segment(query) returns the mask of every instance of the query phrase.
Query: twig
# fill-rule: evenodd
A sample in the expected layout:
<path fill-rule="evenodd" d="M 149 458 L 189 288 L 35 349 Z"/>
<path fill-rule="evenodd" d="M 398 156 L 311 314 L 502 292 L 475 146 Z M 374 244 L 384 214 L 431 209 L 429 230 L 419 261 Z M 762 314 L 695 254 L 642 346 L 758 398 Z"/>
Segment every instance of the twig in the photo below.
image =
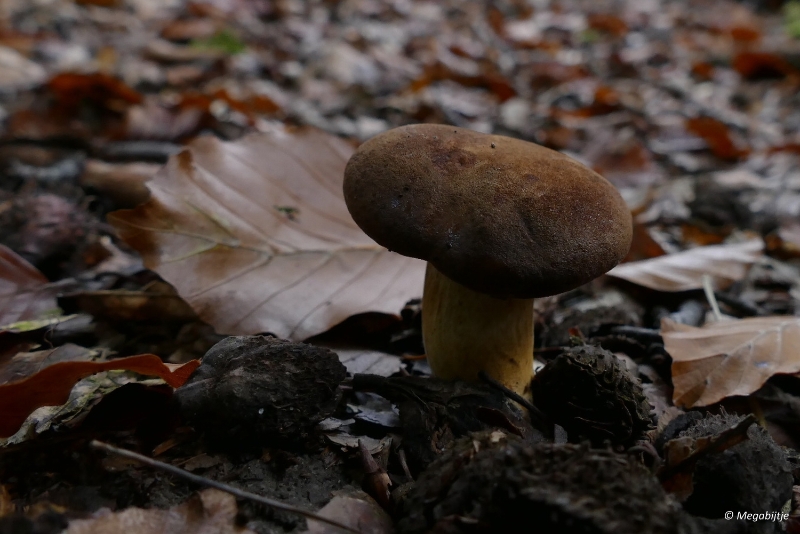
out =
<path fill-rule="evenodd" d="M 613 334 L 625 336 L 644 343 L 663 343 L 663 339 L 661 335 L 660 330 L 648 328 L 624 325 L 611 327 L 610 332 Z"/>
<path fill-rule="evenodd" d="M 720 302 L 747 316 L 759 316 L 768 315 L 768 312 L 762 308 L 752 303 L 746 301 L 740 298 L 735 297 L 728 293 L 714 292 L 716 299 Z"/>
<path fill-rule="evenodd" d="M 722 320 L 722 317 L 713 289 L 711 276 L 705 273 L 702 278 L 704 292 L 707 299 L 711 307 L 716 321 L 718 322 Z"/>
<path fill-rule="evenodd" d="M 492 378 L 484 371 L 479 371 L 478 375 L 480 379 L 484 381 L 490 386 L 502 392 L 508 397 L 527 409 L 531 415 L 537 418 L 542 425 L 547 425 L 549 421 L 545 414 L 538 409 L 535 405 L 517 393 L 498 382 Z"/>
<path fill-rule="evenodd" d="M 404 449 L 400 448 L 398 451 L 398 455 L 399 461 L 406 477 L 411 481 L 415 480 L 412 475 L 408 466 Z"/>
<path fill-rule="evenodd" d="M 300 515 L 307 518 L 322 522 L 354 534 L 361 534 L 360 531 L 331 519 L 326 518 L 313 512 L 307 511 L 285 503 L 242 490 L 232 486 L 204 477 L 196 475 L 174 466 L 125 449 L 118 448 L 106 443 L 96 440 L 90 441 L 90 447 L 140 462 L 148 466 L 165 471 L 200 485 L 217 489 L 228 493 L 240 498 L 249 500 L 281 510 Z"/>

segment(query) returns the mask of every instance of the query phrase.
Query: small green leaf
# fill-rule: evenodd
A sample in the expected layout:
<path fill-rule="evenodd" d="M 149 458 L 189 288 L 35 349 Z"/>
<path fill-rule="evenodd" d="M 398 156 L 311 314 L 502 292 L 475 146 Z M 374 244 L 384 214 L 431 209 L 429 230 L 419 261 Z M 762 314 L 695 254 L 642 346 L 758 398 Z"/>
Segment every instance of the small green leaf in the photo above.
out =
<path fill-rule="evenodd" d="M 784 23 L 787 33 L 794 38 L 800 39 L 800 0 L 793 0 L 786 3 L 783 9 Z"/>
<path fill-rule="evenodd" d="M 206 39 L 192 41 L 192 45 L 200 48 L 213 49 L 221 51 L 229 55 L 234 55 L 243 52 L 247 47 L 231 30 L 225 29 L 218 32 L 214 35 Z"/>
<path fill-rule="evenodd" d="M 585 30 L 579 35 L 579 39 L 581 43 L 588 44 L 592 44 L 598 41 L 602 37 L 601 33 L 594 29 L 590 28 Z"/>

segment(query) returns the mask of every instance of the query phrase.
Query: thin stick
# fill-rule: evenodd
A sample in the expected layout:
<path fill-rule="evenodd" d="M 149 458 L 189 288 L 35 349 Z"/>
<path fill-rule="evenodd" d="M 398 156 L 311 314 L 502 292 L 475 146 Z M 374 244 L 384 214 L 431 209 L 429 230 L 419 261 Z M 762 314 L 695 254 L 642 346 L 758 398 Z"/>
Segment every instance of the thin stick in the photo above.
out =
<path fill-rule="evenodd" d="M 307 518 L 322 522 L 354 534 L 361 534 L 360 531 L 331 519 L 326 518 L 315 513 L 304 510 L 285 503 L 242 490 L 232 486 L 207 478 L 196 475 L 174 466 L 125 449 L 118 448 L 106 443 L 96 440 L 90 441 L 90 446 L 120 456 L 140 462 L 146 465 L 175 475 L 200 485 L 217 489 L 228 493 L 240 498 L 249 500 L 269 506 L 273 508 L 297 514 Z"/>
<path fill-rule="evenodd" d="M 711 307 L 716 321 L 718 322 L 722 320 L 722 317 L 713 289 L 711 276 L 707 274 L 703 274 L 702 280 L 704 292 L 707 299 Z"/>

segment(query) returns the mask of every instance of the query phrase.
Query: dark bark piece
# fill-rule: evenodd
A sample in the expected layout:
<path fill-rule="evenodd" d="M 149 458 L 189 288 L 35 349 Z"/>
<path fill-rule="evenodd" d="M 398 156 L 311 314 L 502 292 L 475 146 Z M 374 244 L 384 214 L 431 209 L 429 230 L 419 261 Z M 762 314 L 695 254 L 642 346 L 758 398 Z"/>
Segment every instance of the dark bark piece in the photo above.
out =
<path fill-rule="evenodd" d="M 319 422 L 334 411 L 339 398 L 338 385 L 346 377 L 346 370 L 332 351 L 324 348 L 262 336 L 228 337 L 214 346 L 205 355 L 201 365 L 185 385 L 175 392 L 183 417 L 195 427 L 206 432 L 209 437 L 234 446 L 296 439 L 304 436 Z"/>

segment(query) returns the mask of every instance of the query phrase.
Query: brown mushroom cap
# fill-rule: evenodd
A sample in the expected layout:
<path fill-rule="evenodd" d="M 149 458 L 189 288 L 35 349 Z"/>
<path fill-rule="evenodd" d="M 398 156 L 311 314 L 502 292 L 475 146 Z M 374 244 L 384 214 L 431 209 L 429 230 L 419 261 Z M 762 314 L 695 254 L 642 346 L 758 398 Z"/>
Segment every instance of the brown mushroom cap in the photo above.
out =
<path fill-rule="evenodd" d="M 393 251 L 430 262 L 447 277 L 471 289 L 500 297 L 534 298 L 563 292 L 588 282 L 611 269 L 628 253 L 632 236 L 632 215 L 617 190 L 600 175 L 561 153 L 525 141 L 443 125 L 421 124 L 394 128 L 363 143 L 348 162 L 345 172 L 344 197 L 355 222 L 375 241 Z"/>

